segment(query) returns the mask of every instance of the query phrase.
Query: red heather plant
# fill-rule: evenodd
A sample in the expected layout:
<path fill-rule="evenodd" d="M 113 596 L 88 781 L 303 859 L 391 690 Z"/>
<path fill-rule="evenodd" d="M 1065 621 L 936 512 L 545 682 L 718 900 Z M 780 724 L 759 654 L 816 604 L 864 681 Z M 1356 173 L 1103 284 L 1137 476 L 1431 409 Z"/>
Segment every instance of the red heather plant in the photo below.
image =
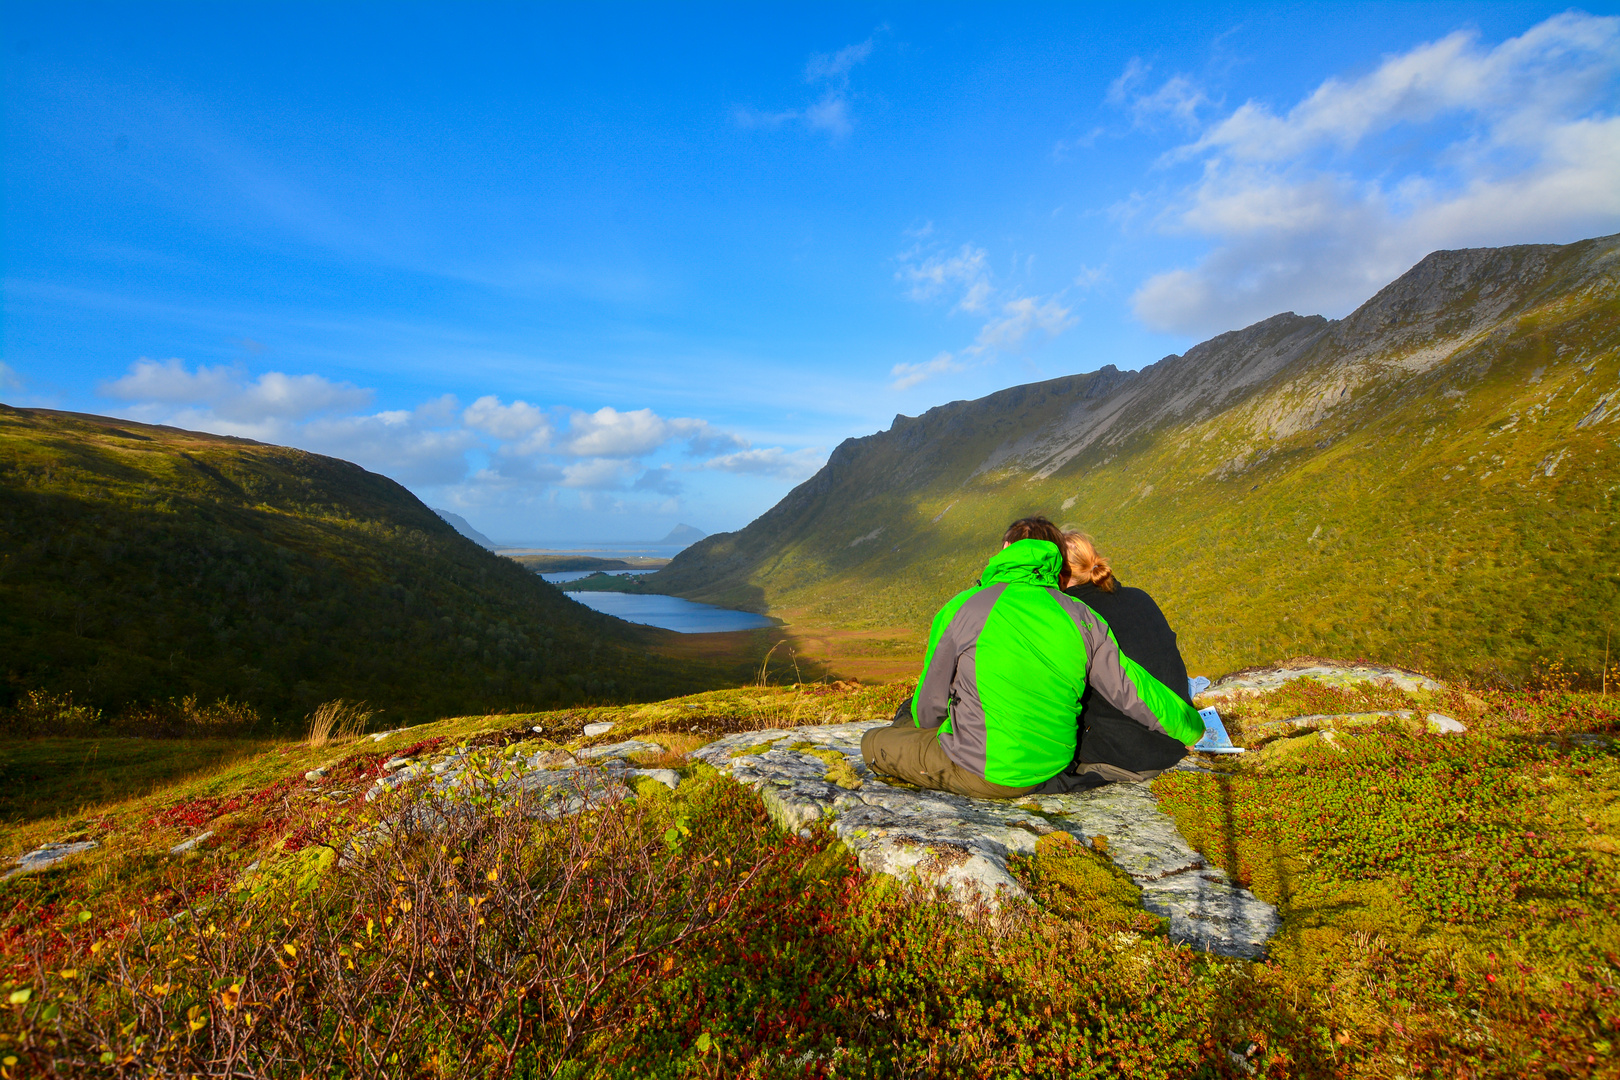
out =
<path fill-rule="evenodd" d="M 734 915 L 738 900 L 779 855 L 759 808 L 723 798 L 692 806 L 673 824 L 654 799 L 597 804 L 582 786 L 583 811 L 558 818 L 554 793 L 498 800 L 432 794 L 389 801 L 359 837 L 316 836 L 290 872 L 245 882 L 168 920 L 138 916 L 115 932 L 92 917 L 71 926 L 67 947 L 50 960 L 39 950 L 31 983 L 12 1012 L 16 1027 L 7 1051 L 43 1074 L 250 1076 L 305 1075 L 553 1076 L 587 1036 L 614 1024 L 669 951 Z M 740 831 L 725 819 L 744 813 L 757 842 L 736 844 Z M 710 833 L 728 838 L 723 847 L 703 840 Z"/>

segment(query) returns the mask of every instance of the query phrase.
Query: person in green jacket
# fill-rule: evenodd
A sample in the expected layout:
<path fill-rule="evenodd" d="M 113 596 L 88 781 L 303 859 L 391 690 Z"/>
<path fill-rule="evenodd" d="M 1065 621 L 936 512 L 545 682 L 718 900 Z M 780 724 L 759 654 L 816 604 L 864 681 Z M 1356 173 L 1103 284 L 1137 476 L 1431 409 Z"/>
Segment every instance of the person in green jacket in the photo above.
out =
<path fill-rule="evenodd" d="M 977 798 L 1010 798 L 1030 793 L 1066 768 L 1076 756 L 1079 703 L 1088 683 L 1130 719 L 1190 746 L 1204 734 L 1203 722 L 1193 707 L 1122 653 L 1108 625 L 1087 606 L 1064 595 L 1058 585 L 1066 564 L 1061 531 L 1043 516 L 1015 521 L 1005 533 L 1003 549 L 989 561 L 980 583 L 951 599 L 933 619 L 924 671 L 908 709 L 904 705 L 892 725 L 867 732 L 862 741 L 863 758 L 871 769 L 925 787 Z"/>

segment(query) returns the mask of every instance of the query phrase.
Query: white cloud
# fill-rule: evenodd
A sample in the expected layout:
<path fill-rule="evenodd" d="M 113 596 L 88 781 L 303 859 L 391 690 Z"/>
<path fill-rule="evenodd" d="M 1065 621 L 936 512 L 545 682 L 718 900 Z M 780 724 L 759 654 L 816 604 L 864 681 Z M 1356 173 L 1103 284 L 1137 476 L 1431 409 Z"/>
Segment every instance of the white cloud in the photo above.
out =
<path fill-rule="evenodd" d="M 121 378 L 102 384 L 102 394 L 128 402 L 130 418 L 289 445 L 349 460 L 415 487 L 436 489 L 427 497 L 438 505 L 487 512 L 522 514 L 549 506 L 548 515 L 566 512 L 661 515 L 678 513 L 682 487 L 675 464 L 644 460 L 658 454 L 708 459 L 683 467 L 687 471 L 714 470 L 795 479 L 814 471 L 823 456 L 819 450 L 752 449 L 747 439 L 695 417 L 662 418 L 650 408 L 574 410 L 485 395 L 464 408 L 449 394 L 409 409 L 366 411 L 372 392 L 318 376 L 270 372 L 255 376 L 238 367 L 191 367 L 179 359 L 160 362 L 141 359 Z M 11 378 L 10 369 L 0 367 L 0 377 Z"/>
<path fill-rule="evenodd" d="M 733 120 L 739 126 L 745 128 L 775 129 L 790 121 L 798 119 L 802 115 L 801 111 L 796 109 L 777 112 L 766 112 L 743 106 L 735 106 L 733 110 Z"/>
<path fill-rule="evenodd" d="M 486 395 L 477 399 L 463 414 L 463 421 L 469 427 L 511 444 L 516 452 L 528 454 L 543 452 L 549 447 L 553 432 L 552 425 L 542 410 L 521 400 L 516 400 L 510 405 L 503 405 L 496 396 Z"/>
<path fill-rule="evenodd" d="M 992 279 L 988 250 L 967 242 L 954 252 L 924 243 L 933 230 L 931 223 L 911 235 L 919 237 L 918 242 L 895 257 L 899 265 L 894 278 L 905 286 L 905 296 L 914 302 L 952 301 L 951 315 L 959 312 L 983 316 L 995 311 L 981 327 L 973 343 L 955 352 L 942 351 L 925 363 L 897 363 L 890 369 L 891 387 L 902 391 L 939 375 L 967 370 L 984 360 L 966 358 L 989 358 L 993 353 L 1019 350 L 1034 343 L 1034 339 L 1054 337 L 1079 322 L 1060 301 L 1061 293 L 1046 297 L 1018 295 L 1016 291 L 998 289 Z M 1084 289 L 1100 277 L 1100 272 L 1083 269 L 1076 283 Z"/>
<path fill-rule="evenodd" d="M 690 453 L 704 453 L 723 448 L 747 446 L 746 440 L 720 430 L 703 420 L 692 418 L 663 419 L 649 409 L 621 412 L 611 407 L 604 407 L 593 413 L 574 412 L 559 449 L 574 456 L 633 457 L 644 455 L 675 441 L 686 441 Z"/>
<path fill-rule="evenodd" d="M 805 71 L 805 81 L 828 80 L 846 82 L 851 69 L 870 57 L 875 41 L 869 38 L 863 42 L 847 46 L 832 54 L 814 54 L 807 63 Z"/>
<path fill-rule="evenodd" d="M 826 460 L 825 452 L 819 448 L 806 448 L 796 451 L 788 451 L 780 447 L 770 447 L 745 450 L 713 458 L 703 464 L 704 468 L 734 473 L 764 475 L 793 480 L 801 480 L 814 474 Z"/>
<path fill-rule="evenodd" d="M 1021 347 L 1032 334 L 1054 337 L 1073 326 L 1078 320 L 1071 316 L 1071 309 L 1061 306 L 1055 297 L 1044 299 L 1024 297 L 1003 303 L 1001 316 L 985 324 L 970 351 L 1011 350 Z"/>
<path fill-rule="evenodd" d="M 958 296 L 954 309 L 975 313 L 984 311 L 992 289 L 988 266 L 988 251 L 965 243 L 955 254 L 927 253 L 917 246 L 897 256 L 900 266 L 894 278 L 905 284 L 907 298 L 919 302 L 928 302 L 947 294 Z"/>
<path fill-rule="evenodd" d="M 1236 160 L 1285 161 L 1325 143 L 1345 149 L 1399 124 L 1422 124 L 1448 113 L 1479 116 L 1501 129 L 1490 136 L 1537 140 L 1536 121 L 1560 122 L 1596 102 L 1610 100 L 1611 84 L 1620 65 L 1620 18 L 1598 18 L 1570 11 L 1553 17 L 1491 50 L 1480 49 L 1475 31 L 1461 31 L 1387 59 L 1371 74 L 1346 82 L 1330 78 L 1280 118 L 1262 103 L 1248 102 L 1186 150 L 1189 154 L 1216 147 Z"/>
<path fill-rule="evenodd" d="M 915 364 L 897 363 L 891 369 L 890 374 L 893 380 L 890 385 L 897 390 L 907 389 L 937 375 L 967 370 L 970 365 L 960 362 L 950 351 L 942 351 L 928 362 Z"/>
<path fill-rule="evenodd" d="M 802 116 L 811 128 L 826 131 L 836 137 L 848 136 L 853 127 L 847 100 L 841 92 L 829 92 L 821 100 L 805 109 Z"/>
<path fill-rule="evenodd" d="M 250 383 L 240 368 L 198 366 L 193 373 L 179 358 L 159 362 L 144 358 L 134 363 L 126 376 L 103 384 L 100 389 L 104 395 L 128 401 L 158 404 L 204 404 L 213 415 L 246 428 L 264 428 L 278 421 L 297 421 L 316 414 L 362 408 L 371 402 L 372 392 L 344 383 L 335 383 L 317 375 L 290 376 L 280 372 L 266 372 Z"/>
<path fill-rule="evenodd" d="M 16 371 L 3 362 L 0 362 L 0 392 L 21 391 L 24 387 L 23 379 Z"/>
<path fill-rule="evenodd" d="M 648 409 L 620 412 L 611 407 L 604 407 L 593 413 L 577 412 L 573 414 L 563 444 L 568 453 L 578 456 L 630 457 L 646 453 L 659 447 L 671 437 L 670 424 Z"/>
<path fill-rule="evenodd" d="M 597 490 L 621 488 L 636 469 L 632 463 L 621 459 L 609 458 L 594 458 L 569 464 L 563 468 L 560 484 L 564 487 Z"/>
<path fill-rule="evenodd" d="M 804 76 L 806 83 L 827 83 L 827 88 L 818 100 L 799 108 L 771 111 L 736 105 L 732 111 L 734 123 L 743 128 L 773 130 L 791 122 L 802 122 L 809 130 L 824 132 L 837 140 L 846 137 L 853 131 L 854 121 L 850 105 L 849 82 L 852 69 L 870 57 L 874 47 L 874 38 L 850 45 L 830 54 L 813 54 L 805 65 Z"/>
<path fill-rule="evenodd" d="M 1199 109 L 1211 103 L 1201 88 L 1185 75 L 1173 75 L 1150 94 L 1138 91 L 1152 67 L 1133 57 L 1118 78 L 1111 83 L 1106 96 L 1108 103 L 1128 109 L 1132 115 L 1134 124 L 1140 127 L 1153 128 L 1160 117 L 1168 117 L 1184 127 L 1197 127 Z"/>
<path fill-rule="evenodd" d="M 473 434 L 464 430 L 435 428 L 435 402 L 417 410 L 384 412 L 367 416 L 321 417 L 303 424 L 294 437 L 304 448 L 354 461 L 409 485 L 438 486 L 458 483 L 468 474 L 467 452 L 477 444 Z"/>
<path fill-rule="evenodd" d="M 1208 237 L 1215 246 L 1198 265 L 1161 272 L 1145 281 L 1132 298 L 1137 316 L 1152 329 L 1200 335 L 1238 327 L 1287 309 L 1340 316 L 1434 249 L 1533 242 L 1563 242 L 1620 230 L 1620 118 L 1614 114 L 1616 82 L 1620 80 L 1620 19 L 1571 12 L 1551 17 L 1520 36 L 1486 48 L 1473 32 L 1459 32 L 1387 58 L 1374 70 L 1354 79 L 1331 78 L 1281 114 L 1262 102 L 1248 101 L 1163 159 L 1166 165 L 1195 161 L 1199 175 L 1162 208 L 1155 223 L 1164 231 Z"/>
<path fill-rule="evenodd" d="M 1082 264 L 1073 281 L 1074 286 L 1082 290 L 1088 290 L 1107 279 L 1106 269 L 1102 267 L 1093 268 Z"/>

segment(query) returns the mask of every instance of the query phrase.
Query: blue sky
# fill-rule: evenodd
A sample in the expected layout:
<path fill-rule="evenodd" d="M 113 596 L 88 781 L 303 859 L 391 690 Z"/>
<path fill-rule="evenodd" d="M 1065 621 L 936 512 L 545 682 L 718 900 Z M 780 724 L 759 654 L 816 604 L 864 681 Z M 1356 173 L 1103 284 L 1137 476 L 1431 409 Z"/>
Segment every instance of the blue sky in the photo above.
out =
<path fill-rule="evenodd" d="M 240 434 L 338 455 L 392 476 L 498 539 L 569 542 L 657 537 L 680 520 L 710 531 L 741 527 L 816 469 L 836 444 L 947 401 L 1111 364 L 1130 369 L 1285 309 L 1340 317 L 1434 248 L 1565 241 L 1620 231 L 1620 23 L 1614 3 L 1573 10 L 1546 4 L 631 6 L 121 4 L 5 5 L 4 318 L 0 400 Z"/>

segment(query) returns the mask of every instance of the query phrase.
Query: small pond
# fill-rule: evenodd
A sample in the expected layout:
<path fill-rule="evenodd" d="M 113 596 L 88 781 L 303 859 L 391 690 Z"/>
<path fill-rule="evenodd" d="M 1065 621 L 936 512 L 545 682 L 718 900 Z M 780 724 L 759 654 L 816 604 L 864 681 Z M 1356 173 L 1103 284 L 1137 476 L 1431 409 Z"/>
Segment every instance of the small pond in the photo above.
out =
<path fill-rule="evenodd" d="M 598 611 L 632 622 L 659 627 L 683 633 L 706 633 L 753 629 L 774 625 L 773 620 L 761 615 L 700 603 L 666 595 L 607 592 L 569 592 L 571 598 Z"/>

